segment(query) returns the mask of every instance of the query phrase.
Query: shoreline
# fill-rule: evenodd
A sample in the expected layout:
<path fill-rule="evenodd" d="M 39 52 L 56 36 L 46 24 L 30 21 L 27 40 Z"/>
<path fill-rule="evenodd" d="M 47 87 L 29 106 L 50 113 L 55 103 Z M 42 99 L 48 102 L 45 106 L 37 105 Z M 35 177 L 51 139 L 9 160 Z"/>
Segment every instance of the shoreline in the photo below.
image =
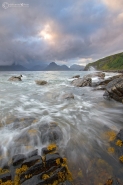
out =
<path fill-rule="evenodd" d="M 123 70 L 102 70 L 102 72 L 108 72 L 119 73 L 123 73 Z"/>

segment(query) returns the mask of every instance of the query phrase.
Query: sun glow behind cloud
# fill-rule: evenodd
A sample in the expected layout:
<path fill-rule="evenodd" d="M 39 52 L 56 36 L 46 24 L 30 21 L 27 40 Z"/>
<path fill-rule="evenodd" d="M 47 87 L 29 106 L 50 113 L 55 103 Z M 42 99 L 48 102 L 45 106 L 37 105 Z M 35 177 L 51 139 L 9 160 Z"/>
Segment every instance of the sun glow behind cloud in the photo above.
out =
<path fill-rule="evenodd" d="M 52 43 L 54 42 L 55 37 L 53 33 L 49 24 L 46 24 L 44 27 L 44 29 L 40 31 L 39 36 L 46 41 Z"/>

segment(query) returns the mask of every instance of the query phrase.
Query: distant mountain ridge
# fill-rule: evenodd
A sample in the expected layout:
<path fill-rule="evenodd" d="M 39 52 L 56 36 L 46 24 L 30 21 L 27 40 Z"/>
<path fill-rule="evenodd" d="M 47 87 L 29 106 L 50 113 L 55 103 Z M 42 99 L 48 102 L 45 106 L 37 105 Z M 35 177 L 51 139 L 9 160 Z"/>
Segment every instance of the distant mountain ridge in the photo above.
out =
<path fill-rule="evenodd" d="M 97 61 L 92 63 L 87 64 L 85 68 L 83 69 L 85 70 L 89 70 L 89 68 L 93 67 L 97 70 L 105 70 L 103 71 L 108 70 L 119 70 L 123 69 L 123 52 L 121 53 L 116 54 L 109 56 L 108 56 Z"/>
<path fill-rule="evenodd" d="M 21 65 L 17 64 L 17 66 L 15 63 L 9 66 L 0 66 L 0 71 L 27 71 L 27 68 L 26 68 Z"/>
<path fill-rule="evenodd" d="M 70 68 L 66 65 L 59 65 L 54 62 L 51 62 L 50 64 L 46 66 L 47 65 L 36 65 L 29 68 L 27 68 L 21 65 L 17 64 L 14 63 L 14 64 L 7 66 L 0 66 L 0 71 L 76 71 L 83 70 L 83 66 L 78 65 L 74 64 L 75 65 L 70 66 Z"/>

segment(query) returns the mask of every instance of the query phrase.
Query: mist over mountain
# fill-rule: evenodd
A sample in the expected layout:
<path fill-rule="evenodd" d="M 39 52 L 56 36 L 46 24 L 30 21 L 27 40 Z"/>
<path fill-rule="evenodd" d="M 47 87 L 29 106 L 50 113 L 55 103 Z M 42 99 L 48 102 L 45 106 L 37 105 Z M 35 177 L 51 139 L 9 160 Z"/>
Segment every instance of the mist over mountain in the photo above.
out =
<path fill-rule="evenodd" d="M 42 71 L 48 66 L 46 65 L 36 65 L 28 69 L 30 71 Z"/>
<path fill-rule="evenodd" d="M 76 64 L 72 64 L 74 65 L 70 66 L 70 70 L 75 71 L 83 70 L 85 67 L 85 66 L 78 65 Z"/>
<path fill-rule="evenodd" d="M 0 66 L 0 71 L 28 71 L 28 69 L 21 65 L 17 64 L 14 63 L 14 64 L 6 66 Z"/>

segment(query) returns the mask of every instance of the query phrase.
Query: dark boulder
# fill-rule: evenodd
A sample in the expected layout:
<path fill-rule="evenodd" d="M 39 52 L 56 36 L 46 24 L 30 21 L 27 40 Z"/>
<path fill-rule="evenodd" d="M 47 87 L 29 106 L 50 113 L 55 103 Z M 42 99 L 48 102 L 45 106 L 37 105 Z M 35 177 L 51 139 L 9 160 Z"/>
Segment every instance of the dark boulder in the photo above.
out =
<path fill-rule="evenodd" d="M 55 151 L 57 149 L 55 147 L 49 150 L 47 147 L 43 147 L 45 148 L 42 148 L 42 155 L 46 155 L 47 154 Z"/>
<path fill-rule="evenodd" d="M 46 167 L 49 168 L 50 167 L 60 165 L 57 163 L 59 162 L 60 163 L 64 162 L 63 161 L 59 154 L 57 153 L 53 153 L 55 154 L 48 154 L 44 157 L 46 157 L 46 161 L 45 164 L 46 162 Z M 56 160 L 58 159 L 58 162 Z"/>
<path fill-rule="evenodd" d="M 108 97 L 109 99 L 109 97 L 117 101 L 122 102 L 123 98 L 123 77 L 119 77 L 121 78 L 117 78 L 107 84 L 109 85 L 106 86 L 106 90 L 103 96 L 106 97 Z"/>
<path fill-rule="evenodd" d="M 42 157 L 38 155 L 38 150 L 35 150 L 30 152 L 26 155 L 20 154 L 13 156 L 12 161 L 12 163 L 10 163 L 9 170 L 7 169 L 2 169 L 0 176 L 0 182 L 7 184 L 26 185 L 38 185 L 53 184 L 70 185 L 72 184 L 68 181 L 71 179 L 72 181 L 71 175 L 69 171 L 67 166 L 66 159 L 61 157 L 58 152 L 57 154 L 56 152 L 57 147 L 54 143 L 46 147 L 44 151 L 47 153 L 46 149 L 51 152 L 47 154 L 44 153 Z M 52 124 L 53 128 L 56 125 L 53 121 Z"/>
<path fill-rule="evenodd" d="M 97 83 L 97 85 L 106 85 L 113 80 L 118 78 L 123 77 L 123 75 L 115 75 L 117 76 L 113 76 L 106 79 Z"/>
<path fill-rule="evenodd" d="M 5 182 L 9 180 L 11 180 L 11 174 L 9 173 L 4 173 L 6 174 L 1 174 L 0 176 L 0 180 L 3 182 Z"/>
<path fill-rule="evenodd" d="M 77 86 L 75 87 L 80 87 L 91 86 L 92 85 L 92 81 L 91 78 L 78 78 L 80 79 L 76 79 L 72 81 L 72 85 Z"/>
<path fill-rule="evenodd" d="M 26 181 L 22 182 L 21 185 L 44 185 L 44 180 L 41 180 L 41 174 L 33 176 L 31 179 L 26 179 Z"/>
<path fill-rule="evenodd" d="M 8 79 L 10 81 L 22 81 L 21 77 L 23 76 L 21 75 L 19 76 L 13 76 Z"/>
<path fill-rule="evenodd" d="M 76 75 L 71 78 L 80 78 L 80 75 Z"/>
<path fill-rule="evenodd" d="M 26 165 L 27 167 L 31 167 L 32 166 L 37 162 L 41 160 L 41 156 L 37 155 L 38 156 L 34 156 L 27 159 L 23 161 L 22 165 Z"/>
<path fill-rule="evenodd" d="M 26 154 L 26 157 L 29 158 L 35 156 L 39 155 L 38 154 L 38 149 L 37 149 L 35 150 L 34 150 Z"/>
<path fill-rule="evenodd" d="M 20 175 L 20 181 L 21 183 L 25 181 L 27 178 L 28 177 L 29 179 L 29 175 L 31 177 L 37 175 L 43 172 L 44 170 L 44 165 L 42 161 L 39 161 L 39 162 L 32 166 L 25 172 Z M 31 176 L 30 175 L 31 173 Z"/>
<path fill-rule="evenodd" d="M 13 156 L 12 160 L 13 164 L 13 166 L 16 166 L 24 161 L 26 158 L 24 154 L 19 154 L 14 156 Z"/>
<path fill-rule="evenodd" d="M 37 80 L 35 81 L 37 85 L 43 85 L 47 84 L 47 81 L 41 80 Z"/>

